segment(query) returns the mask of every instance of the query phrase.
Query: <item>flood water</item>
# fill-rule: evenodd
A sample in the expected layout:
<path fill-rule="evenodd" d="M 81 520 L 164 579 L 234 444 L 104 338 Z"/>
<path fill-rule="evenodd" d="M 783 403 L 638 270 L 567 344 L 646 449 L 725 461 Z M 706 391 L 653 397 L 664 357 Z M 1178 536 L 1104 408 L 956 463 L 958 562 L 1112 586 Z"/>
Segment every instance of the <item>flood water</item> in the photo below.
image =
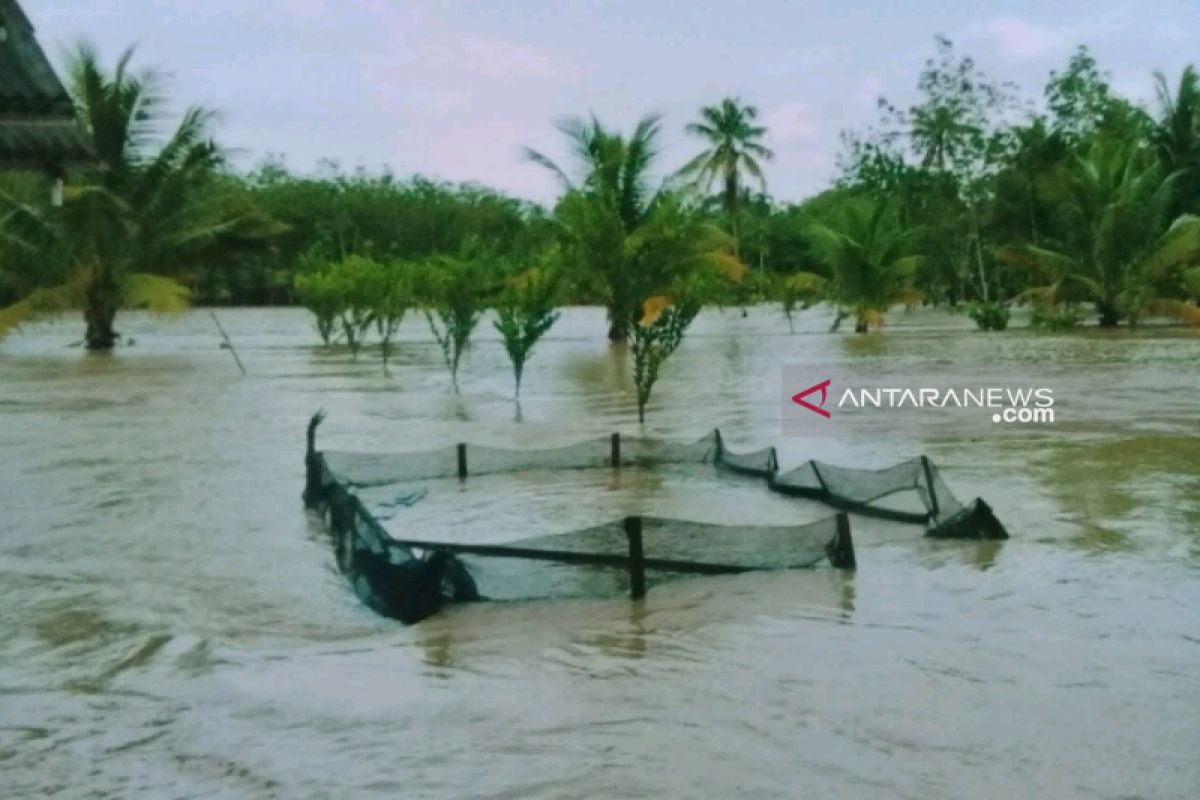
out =
<path fill-rule="evenodd" d="M 644 430 L 638 426 L 626 356 L 606 346 L 602 311 L 569 309 L 529 365 L 518 419 L 505 355 L 486 321 L 461 372 L 462 397 L 449 393 L 449 377 L 421 319 L 412 319 L 388 375 L 374 356 L 324 351 L 301 310 L 219 311 L 249 373 L 242 378 L 204 311 L 167 319 L 128 314 L 117 326 L 137 344 L 97 357 L 71 347 L 82 325 L 74 318 L 31 326 L 0 344 L 0 797 L 500 797 L 1197 798 L 1200 784 L 1200 331 L 1175 329 L 979 334 L 963 316 L 893 313 L 883 334 L 827 335 L 828 317 L 806 311 L 792 336 L 781 316 L 766 309 L 705 313 L 663 373 Z M 419 450 L 463 441 L 500 446 L 552 446 L 619 431 L 692 441 L 717 426 L 735 450 L 778 444 L 784 468 L 808 459 L 877 468 L 926 452 L 961 500 L 984 496 L 1013 535 L 1006 543 L 927 542 L 916 529 L 855 523 L 859 570 L 775 572 L 681 581 L 655 588 L 643 602 L 610 599 L 459 606 L 410 629 L 372 614 L 350 592 L 319 522 L 302 509 L 304 423 L 318 407 L 329 411 L 320 443 L 342 450 Z M 1050 383 L 1059 413 L 1053 425 L 978 426 L 936 413 L 885 415 L 849 434 L 781 436 L 780 367 L 794 362 L 969 384 Z M 504 512 L 548 515 L 572 496 L 544 478 L 510 486 Z M 426 516 L 429 537 L 486 538 L 486 507 Z M 657 511 L 737 519 L 738 506 L 684 492 Z"/>

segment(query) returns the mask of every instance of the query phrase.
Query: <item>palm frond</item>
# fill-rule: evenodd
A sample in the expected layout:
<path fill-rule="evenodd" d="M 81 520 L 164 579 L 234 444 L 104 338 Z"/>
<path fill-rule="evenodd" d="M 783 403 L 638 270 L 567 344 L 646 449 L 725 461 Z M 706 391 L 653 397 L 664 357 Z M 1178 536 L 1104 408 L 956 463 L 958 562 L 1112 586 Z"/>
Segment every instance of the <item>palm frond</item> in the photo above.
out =
<path fill-rule="evenodd" d="M 1173 318 L 1191 325 L 1200 325 L 1200 306 L 1185 301 L 1168 299 L 1156 299 L 1146 303 L 1146 311 L 1153 316 Z"/>
<path fill-rule="evenodd" d="M 810 272 L 798 272 L 784 278 L 784 283 L 789 290 L 798 293 L 818 293 L 824 290 L 829 282 L 827 278 Z"/>
<path fill-rule="evenodd" d="M 1153 278 L 1161 278 L 1169 271 L 1179 267 L 1185 267 L 1200 262 L 1200 218 L 1188 215 L 1178 218 L 1158 241 L 1151 252 L 1142 260 L 1141 267 L 1143 273 Z"/>
<path fill-rule="evenodd" d="M 130 273 L 125 278 L 122 297 L 123 305 L 128 308 L 144 309 L 157 313 L 178 313 L 186 310 L 189 305 L 189 291 L 185 286 L 174 280 L 164 276 L 145 273 Z"/>
<path fill-rule="evenodd" d="M 1041 286 L 1031 287 L 1017 294 L 1013 299 L 1018 303 L 1031 303 L 1040 307 L 1049 307 L 1055 305 L 1059 299 L 1059 287 L 1057 283 Z"/>
<path fill-rule="evenodd" d="M 1050 250 L 1027 245 L 1003 247 L 996 254 L 997 259 L 1004 263 L 1030 270 L 1044 277 L 1048 277 L 1056 281 L 1065 275 L 1077 269 L 1077 262 L 1068 256 Z"/>
<path fill-rule="evenodd" d="M 1181 282 L 1185 290 L 1192 299 L 1200 299 L 1200 267 L 1183 270 L 1181 276 Z"/>
<path fill-rule="evenodd" d="M 43 315 L 61 312 L 78 308 L 82 299 L 82 286 L 77 280 L 60 286 L 36 289 L 20 301 L 0 310 L 0 341 L 14 329 Z"/>
<path fill-rule="evenodd" d="M 892 263 L 892 268 L 897 275 L 906 280 L 911 279 L 925 262 L 925 256 L 915 255 L 911 256 L 901 257 Z"/>

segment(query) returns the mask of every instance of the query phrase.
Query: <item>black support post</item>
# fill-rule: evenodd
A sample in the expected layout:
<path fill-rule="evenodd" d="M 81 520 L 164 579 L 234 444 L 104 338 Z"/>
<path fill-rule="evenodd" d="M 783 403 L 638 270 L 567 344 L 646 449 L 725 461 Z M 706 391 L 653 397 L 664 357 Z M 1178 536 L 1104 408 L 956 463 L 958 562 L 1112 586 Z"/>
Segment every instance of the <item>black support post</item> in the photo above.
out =
<path fill-rule="evenodd" d="M 939 515 L 939 504 L 933 484 L 931 466 L 927 456 L 923 455 L 920 458 L 922 464 L 930 507 L 930 516 L 931 520 L 936 520 Z"/>
<path fill-rule="evenodd" d="M 468 476 L 467 457 L 467 447 L 465 443 L 459 443 L 457 446 L 457 458 L 458 478 L 464 479 Z"/>
<path fill-rule="evenodd" d="M 856 569 L 856 558 L 852 538 L 848 514 L 840 511 L 836 516 L 836 535 L 828 544 L 826 550 L 831 566 L 843 569 Z"/>
<path fill-rule="evenodd" d="M 619 467 L 621 463 L 620 440 L 620 434 L 619 432 L 611 434 L 611 448 L 610 461 L 613 468 Z"/>
<path fill-rule="evenodd" d="M 640 599 L 644 597 L 646 592 L 645 581 L 645 566 L 642 531 L 642 519 L 637 516 L 625 517 L 624 524 L 625 530 L 629 543 L 629 557 L 630 591 L 632 599 Z"/>
<path fill-rule="evenodd" d="M 319 411 L 310 418 L 306 433 L 306 453 L 305 457 L 306 477 L 305 489 L 302 495 L 306 507 L 311 509 L 317 507 L 322 502 L 323 486 L 323 478 L 322 459 L 316 448 L 316 432 L 324 417 L 324 411 Z"/>

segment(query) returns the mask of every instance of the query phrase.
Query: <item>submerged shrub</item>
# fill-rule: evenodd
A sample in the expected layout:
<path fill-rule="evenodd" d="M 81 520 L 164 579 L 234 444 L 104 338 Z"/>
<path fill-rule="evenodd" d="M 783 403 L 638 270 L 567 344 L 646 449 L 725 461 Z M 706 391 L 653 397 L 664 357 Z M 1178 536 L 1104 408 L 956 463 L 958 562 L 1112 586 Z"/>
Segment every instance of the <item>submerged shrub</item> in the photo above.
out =
<path fill-rule="evenodd" d="M 634 359 L 634 379 L 637 396 L 639 422 L 644 423 L 645 409 L 662 365 L 679 347 L 688 328 L 702 308 L 701 299 L 695 292 L 685 290 L 674 297 L 663 295 L 652 296 L 643 302 L 642 316 L 629 326 L 630 344 Z"/>
<path fill-rule="evenodd" d="M 997 302 L 980 302 L 969 305 L 967 313 L 981 331 L 1002 331 L 1006 329 L 1010 318 L 1010 311 L 1006 304 Z"/>
<path fill-rule="evenodd" d="M 444 256 L 427 262 L 421 270 L 419 294 L 425 307 L 424 312 L 432 333 L 440 346 L 447 366 L 451 373 L 454 392 L 459 392 L 457 373 L 462 354 L 468 346 L 472 334 L 493 296 L 492 279 L 499 271 L 489 256 L 469 253 L 458 256 Z"/>
<path fill-rule="evenodd" d="M 335 338 L 335 333 L 340 332 L 352 354 L 356 357 L 366 339 L 367 332 L 376 321 L 379 312 L 380 294 L 386 281 L 385 266 L 369 258 L 353 255 L 339 261 L 312 264 L 310 271 L 296 277 L 295 286 L 302 304 L 314 314 L 318 332 L 324 344 L 329 345 Z"/>
<path fill-rule="evenodd" d="M 371 307 L 375 325 L 380 338 L 380 352 L 385 371 L 393 349 L 393 341 L 405 314 L 414 301 L 414 289 L 411 266 L 404 262 L 395 262 L 390 264 L 382 265 L 374 272 Z"/>
<path fill-rule="evenodd" d="M 313 314 L 317 331 L 324 345 L 329 346 L 334 339 L 337 323 L 343 309 L 344 299 L 336 280 L 329 269 L 296 275 L 294 283 L 300 303 Z"/>
<path fill-rule="evenodd" d="M 514 371 L 515 395 L 519 398 L 524 365 L 532 355 L 533 347 L 561 316 L 554 308 L 559 286 L 558 274 L 545 270 L 531 269 L 514 278 L 501 295 L 496 307 L 497 319 L 493 324 L 502 337 Z"/>
<path fill-rule="evenodd" d="M 1071 329 L 1077 326 L 1084 318 L 1084 312 L 1076 305 L 1061 305 L 1059 306 L 1035 306 L 1031 316 L 1030 322 L 1033 327 L 1054 331 Z"/>
<path fill-rule="evenodd" d="M 793 275 L 779 276 L 774 287 L 774 293 L 788 322 L 790 332 L 795 333 L 793 316 L 797 308 L 806 309 L 821 298 L 821 292 L 827 283 L 821 277 L 807 273 L 801 273 Z"/>

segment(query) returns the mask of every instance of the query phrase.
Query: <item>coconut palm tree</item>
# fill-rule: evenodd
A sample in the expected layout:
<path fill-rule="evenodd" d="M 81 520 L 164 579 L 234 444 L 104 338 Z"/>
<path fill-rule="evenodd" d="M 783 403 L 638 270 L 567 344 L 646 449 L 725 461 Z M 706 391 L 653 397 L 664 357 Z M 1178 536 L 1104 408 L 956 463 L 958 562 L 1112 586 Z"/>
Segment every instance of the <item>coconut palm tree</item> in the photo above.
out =
<path fill-rule="evenodd" d="M 1155 74 L 1156 91 L 1160 110 L 1160 119 L 1152 125 L 1151 138 L 1163 167 L 1170 173 L 1178 172 L 1175 201 L 1172 212 L 1200 213 L 1200 75 L 1193 65 L 1189 65 L 1183 70 L 1176 92 L 1172 92 L 1165 76 L 1160 72 Z"/>
<path fill-rule="evenodd" d="M 913 115 L 911 137 L 915 148 L 920 155 L 923 167 L 944 173 L 952 166 L 966 158 L 972 144 L 980 138 L 981 132 L 977 127 L 965 121 L 962 110 L 952 104 L 939 104 L 931 107 L 918 109 Z"/>
<path fill-rule="evenodd" d="M 1014 216 L 1019 215 L 1027 225 L 1026 234 L 1030 242 L 1035 243 L 1042 237 L 1038 224 L 1039 214 L 1046 204 L 1043 198 L 1042 186 L 1064 160 L 1068 151 L 1066 140 L 1060 133 L 1049 128 L 1044 118 L 1038 117 L 1025 126 L 1009 129 L 1009 140 L 1011 150 L 1006 166 L 998 177 L 998 196 L 1009 195 Z"/>
<path fill-rule="evenodd" d="M 214 113 L 201 108 L 188 108 L 170 135 L 161 144 L 157 134 L 166 119 L 161 77 L 152 70 L 131 71 L 132 48 L 123 53 L 110 73 L 103 69 L 97 51 L 85 42 L 74 51 L 69 70 L 71 94 L 81 123 L 91 137 L 98 164 L 80 174 L 62 209 L 37 206 L 6 195 L 0 199 L 0 232 L 6 247 L 38 254 L 56 285 L 46 282 L 18 303 L 0 311 L 0 334 L 37 313 L 81 307 L 86 325 L 85 344 L 91 350 L 111 349 L 118 338 L 113 322 L 120 308 L 142 307 L 160 311 L 178 310 L 186 306 L 187 291 L 182 284 L 162 273 L 179 273 L 222 246 L 259 239 L 276 231 L 277 226 L 253 208 L 242 207 L 221 192 L 216 176 L 224 155 L 208 136 Z"/>
<path fill-rule="evenodd" d="M 760 161 L 770 161 L 774 156 L 773 151 L 760 143 L 768 128 L 757 123 L 758 109 L 735 98 L 725 98 L 719 105 L 701 107 L 700 121 L 688 124 L 685 129 L 687 133 L 702 138 L 708 147 L 691 159 L 679 172 L 682 177 L 694 179 L 696 184 L 710 191 L 714 181 L 721 184 L 721 202 L 733 233 L 735 253 L 738 253 L 737 215 L 743 196 L 743 173 L 757 181 L 762 192 L 766 192 L 766 181 Z"/>
<path fill-rule="evenodd" d="M 1165 177 L 1160 164 L 1138 143 L 1099 142 L 1084 156 L 1077 156 L 1064 183 L 1071 236 L 1062 248 L 1055 250 L 1025 245 L 1004 248 L 998 255 L 1002 261 L 1025 268 L 1042 281 L 1024 296 L 1042 304 L 1087 301 L 1095 304 L 1101 327 L 1114 327 L 1123 319 L 1135 324 L 1143 315 L 1168 315 L 1200 323 L 1200 308 L 1186 302 L 1178 295 L 1183 286 L 1195 286 L 1200 272 L 1200 219 L 1184 215 L 1171 222 L 1169 216 L 1175 175 Z"/>
<path fill-rule="evenodd" d="M 640 225 L 658 192 L 650 188 L 650 169 L 658 155 L 659 117 L 649 114 L 638 121 L 629 137 L 605 128 L 595 116 L 589 120 L 573 117 L 561 121 L 557 126 L 567 140 L 575 160 L 575 178 L 553 160 L 536 150 L 525 148 L 525 158 L 550 170 L 568 191 L 580 191 L 600 200 L 614 210 L 628 233 Z"/>
<path fill-rule="evenodd" d="M 658 152 L 659 119 L 653 115 L 640 119 L 629 136 L 607 129 L 593 116 L 589 121 L 571 117 L 557 126 L 567 139 L 576 163 L 568 170 L 538 151 L 526 148 L 525 153 L 527 159 L 548 169 L 560 180 L 566 190 L 556 214 L 569 250 L 586 273 L 599 279 L 606 294 L 610 340 L 623 341 L 627 336 L 629 322 L 639 302 L 635 296 L 632 266 L 624 251 L 625 239 L 645 223 L 654 207 L 660 191 L 651 187 L 650 171 Z"/>
<path fill-rule="evenodd" d="M 798 273 L 791 281 L 808 292 L 819 291 L 838 308 L 838 316 L 834 329 L 844 317 L 854 316 L 856 333 L 865 333 L 872 327 L 882 324 L 884 313 L 893 305 L 918 303 L 922 297 L 912 286 L 913 277 L 923 258 L 913 250 L 919 230 L 900 226 L 893 205 L 884 199 L 851 198 L 826 221 L 812 224 L 807 231 L 815 258 L 828 270 L 828 277 L 809 273 Z"/>

